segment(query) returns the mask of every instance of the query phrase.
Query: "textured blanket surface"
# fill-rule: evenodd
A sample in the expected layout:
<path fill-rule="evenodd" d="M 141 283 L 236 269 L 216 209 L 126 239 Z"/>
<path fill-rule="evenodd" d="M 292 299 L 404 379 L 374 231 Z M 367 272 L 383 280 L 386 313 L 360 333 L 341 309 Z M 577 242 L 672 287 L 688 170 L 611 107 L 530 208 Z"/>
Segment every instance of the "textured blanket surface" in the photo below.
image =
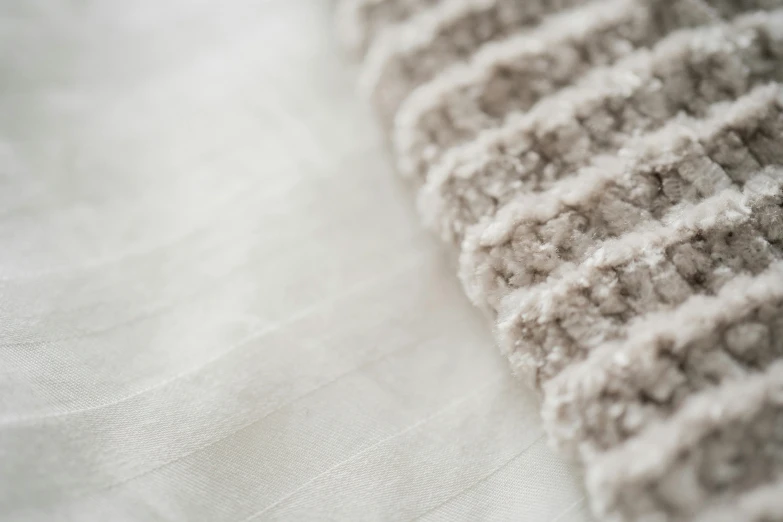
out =
<path fill-rule="evenodd" d="M 605 520 L 783 520 L 783 235 L 783 0 L 344 0 L 338 4 L 338 22 L 347 46 L 363 60 L 361 82 L 389 137 L 399 171 L 415 185 L 424 222 L 460 251 L 460 275 L 469 298 L 494 320 L 496 340 L 515 371 L 542 392 L 544 423 L 552 441 L 583 464 L 593 512 Z"/>

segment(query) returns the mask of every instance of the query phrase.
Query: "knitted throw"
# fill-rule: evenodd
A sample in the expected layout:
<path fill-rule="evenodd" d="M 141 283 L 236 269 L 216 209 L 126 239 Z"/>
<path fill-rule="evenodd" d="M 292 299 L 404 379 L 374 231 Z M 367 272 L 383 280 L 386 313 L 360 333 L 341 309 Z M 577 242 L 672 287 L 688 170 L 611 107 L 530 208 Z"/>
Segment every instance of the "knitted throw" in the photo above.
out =
<path fill-rule="evenodd" d="M 783 81 L 783 0 L 343 0 L 338 7 L 342 36 L 363 62 L 362 84 L 391 140 L 399 171 L 416 185 L 424 222 L 460 250 L 460 275 L 469 298 L 493 317 L 498 344 L 516 371 L 543 393 L 543 419 L 554 443 L 583 462 L 593 511 L 601 520 L 667 520 L 742 521 L 783 520 Z"/>

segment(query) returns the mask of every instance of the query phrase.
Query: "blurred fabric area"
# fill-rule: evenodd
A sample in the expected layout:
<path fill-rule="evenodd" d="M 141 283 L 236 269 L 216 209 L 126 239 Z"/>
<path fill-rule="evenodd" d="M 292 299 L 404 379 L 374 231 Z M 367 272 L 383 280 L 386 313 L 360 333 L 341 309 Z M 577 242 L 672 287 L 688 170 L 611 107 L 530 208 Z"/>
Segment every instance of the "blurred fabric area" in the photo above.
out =
<path fill-rule="evenodd" d="M 56 521 L 440 520 L 588 521 L 586 504 L 573 469 L 546 447 L 533 394 L 515 381 L 494 348 L 486 321 L 466 302 L 455 277 L 450 254 L 420 228 L 407 192 L 394 176 L 373 122 L 354 93 L 355 77 L 334 40 L 330 5 L 318 0 L 140 1 L 10 1 L 0 6 L 0 266 L 2 345 L 0 360 L 0 519 L 11 521 Z"/>

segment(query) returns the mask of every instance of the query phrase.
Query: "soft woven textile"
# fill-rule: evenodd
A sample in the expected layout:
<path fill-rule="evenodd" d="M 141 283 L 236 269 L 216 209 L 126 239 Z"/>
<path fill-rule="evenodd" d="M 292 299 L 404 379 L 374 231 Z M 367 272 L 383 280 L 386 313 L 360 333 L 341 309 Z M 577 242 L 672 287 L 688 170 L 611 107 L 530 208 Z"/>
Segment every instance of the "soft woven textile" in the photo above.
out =
<path fill-rule="evenodd" d="M 587 507 L 573 468 L 548 448 L 533 400 L 512 379 L 479 315 L 465 300 L 441 247 L 421 229 L 409 199 L 382 154 L 382 140 L 353 92 L 353 75 L 339 55 L 329 3 L 319 0 L 0 0 L 0 522 L 261 522 L 505 520 L 587 522 Z"/>
<path fill-rule="evenodd" d="M 363 59 L 363 84 L 390 138 L 399 170 L 417 186 L 420 209 L 426 223 L 460 249 L 460 275 L 470 299 L 494 318 L 497 341 L 516 371 L 544 394 L 543 417 L 552 440 L 583 462 L 594 512 L 605 520 L 783 520 L 783 270 L 783 73 L 783 2 L 776 0 L 344 0 L 339 6 L 339 23 L 348 46 Z"/>

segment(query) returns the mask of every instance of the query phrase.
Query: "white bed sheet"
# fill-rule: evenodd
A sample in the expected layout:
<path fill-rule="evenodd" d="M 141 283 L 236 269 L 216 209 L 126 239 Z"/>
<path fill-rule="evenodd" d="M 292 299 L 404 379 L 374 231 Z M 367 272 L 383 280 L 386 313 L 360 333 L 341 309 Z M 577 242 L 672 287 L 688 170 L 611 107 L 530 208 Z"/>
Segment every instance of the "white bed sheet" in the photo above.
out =
<path fill-rule="evenodd" d="M 419 226 L 408 192 L 395 178 L 372 120 L 354 94 L 354 74 L 340 59 L 326 2 L 297 0 L 207 2 L 194 0 L 13 1 L 0 6 L 0 243 L 1 341 L 0 363 L 0 516 L 3 520 L 148 521 L 345 520 L 477 520 L 586 521 L 587 507 L 574 469 L 546 448 L 533 395 L 514 380 L 493 348 L 486 323 L 462 296 L 449 253 Z"/>

